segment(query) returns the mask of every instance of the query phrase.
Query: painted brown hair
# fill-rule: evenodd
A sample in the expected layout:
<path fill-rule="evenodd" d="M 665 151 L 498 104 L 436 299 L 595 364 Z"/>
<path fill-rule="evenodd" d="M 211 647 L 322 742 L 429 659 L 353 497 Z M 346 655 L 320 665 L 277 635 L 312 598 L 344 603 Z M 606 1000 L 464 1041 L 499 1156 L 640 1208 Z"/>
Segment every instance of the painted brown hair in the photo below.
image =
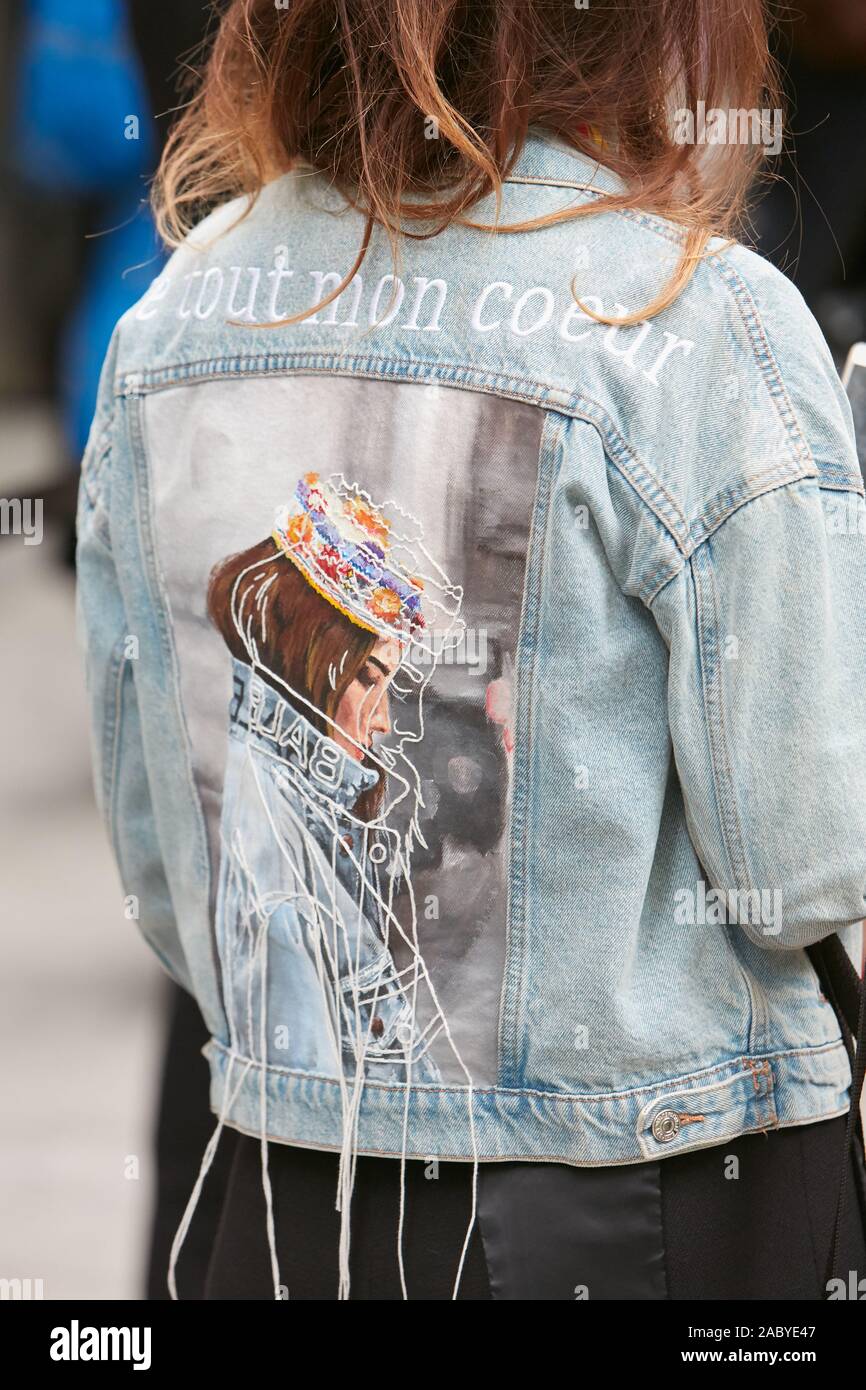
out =
<path fill-rule="evenodd" d="M 265 182 L 299 164 L 318 170 L 366 217 L 361 248 L 343 283 L 315 305 L 282 323 L 299 321 L 336 298 L 362 264 L 374 222 L 388 230 L 397 270 L 400 236 L 432 237 L 454 220 L 491 231 L 523 231 L 617 207 L 640 207 L 670 218 L 686 229 L 679 264 L 649 306 L 615 323 L 635 322 L 665 308 L 690 280 L 711 235 L 732 236 L 742 222 L 747 192 L 767 153 L 759 142 L 710 147 L 675 142 L 671 112 L 705 107 L 778 109 L 779 82 L 769 52 L 763 0 L 615 0 L 579 8 L 570 0 L 263 0 L 229 0 L 189 99 L 168 141 L 152 193 L 157 222 L 168 245 L 177 245 L 203 214 L 221 201 L 248 193 L 254 199 Z M 601 159 L 625 181 L 626 191 L 522 223 L 499 224 L 502 183 L 522 148 L 529 124 L 538 124 L 598 160 L 593 127 L 606 139 Z M 467 211 L 490 191 L 496 194 L 496 223 L 473 222 Z M 411 231 L 412 222 L 433 223 L 420 233 Z"/>
<path fill-rule="evenodd" d="M 353 623 L 314 589 L 291 561 L 277 551 L 270 537 L 247 550 L 232 555 L 216 565 L 210 575 L 207 596 L 207 611 L 234 658 L 252 664 L 251 653 L 238 630 L 235 615 L 245 629 L 248 624 L 265 677 L 270 670 L 290 688 L 283 692 L 290 697 L 293 690 L 315 708 L 299 705 L 301 712 L 319 732 L 332 736 L 333 729 L 325 715 L 333 720 L 343 695 L 359 674 L 378 639 L 376 635 Z M 360 796 L 353 812 L 363 820 L 374 819 L 382 798 L 382 778 L 378 785 Z"/>

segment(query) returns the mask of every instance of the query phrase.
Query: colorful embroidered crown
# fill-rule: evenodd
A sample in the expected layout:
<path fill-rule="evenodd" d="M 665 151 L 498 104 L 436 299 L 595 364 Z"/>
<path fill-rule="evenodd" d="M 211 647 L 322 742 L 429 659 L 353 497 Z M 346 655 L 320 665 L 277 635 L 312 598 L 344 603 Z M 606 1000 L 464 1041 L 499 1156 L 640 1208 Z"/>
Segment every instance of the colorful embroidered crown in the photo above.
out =
<path fill-rule="evenodd" d="M 378 634 L 411 639 L 426 626 L 421 606 L 422 578 L 404 572 L 390 552 L 394 522 L 361 490 L 340 479 L 337 487 L 310 471 L 299 480 L 292 503 L 277 510 L 273 533 L 278 548 L 302 570 L 313 587 L 355 624 Z"/>

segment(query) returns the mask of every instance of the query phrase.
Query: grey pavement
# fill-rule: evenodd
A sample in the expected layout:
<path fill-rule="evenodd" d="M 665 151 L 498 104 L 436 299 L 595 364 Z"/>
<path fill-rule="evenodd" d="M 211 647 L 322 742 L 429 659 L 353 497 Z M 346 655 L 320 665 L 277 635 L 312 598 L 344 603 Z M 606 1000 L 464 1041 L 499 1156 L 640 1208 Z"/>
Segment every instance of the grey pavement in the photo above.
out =
<path fill-rule="evenodd" d="M 41 545 L 25 546 L 21 537 L 0 537 L 0 947 L 0 1278 L 41 1279 L 44 1298 L 140 1298 L 154 1177 L 151 1138 L 161 1035 L 162 971 L 123 913 L 118 877 L 93 797 L 82 664 L 75 637 L 72 575 L 57 561 L 58 537 L 47 532 Z M 39 412 L 23 411 L 0 419 L 3 459 L 0 490 L 41 476 L 56 447 L 51 421 Z"/>

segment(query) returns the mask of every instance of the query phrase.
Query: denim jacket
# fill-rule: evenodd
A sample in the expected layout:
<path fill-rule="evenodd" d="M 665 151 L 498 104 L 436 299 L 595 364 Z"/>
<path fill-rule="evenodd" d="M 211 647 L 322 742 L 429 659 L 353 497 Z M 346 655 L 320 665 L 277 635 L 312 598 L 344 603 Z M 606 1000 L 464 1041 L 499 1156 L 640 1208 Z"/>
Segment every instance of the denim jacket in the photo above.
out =
<path fill-rule="evenodd" d="M 747 1133 L 837 1116 L 847 1109 L 851 1073 L 838 1024 L 803 947 L 838 930 L 856 958 L 866 897 L 866 515 L 849 406 L 816 323 L 788 279 L 747 248 L 716 241 L 684 292 L 658 316 L 626 328 L 597 323 L 578 306 L 620 317 L 650 304 L 676 265 L 683 233 L 657 215 L 617 210 L 506 235 L 455 224 L 433 237 L 404 239 L 396 272 L 382 229 L 341 296 L 298 323 L 267 327 L 320 301 L 355 262 L 364 222 L 321 177 L 302 167 L 268 184 L 246 217 L 242 199 L 217 210 L 194 231 L 114 331 L 83 466 L 79 508 L 79 612 L 87 661 L 98 799 L 140 932 L 171 977 L 196 996 L 210 1032 L 211 1105 L 221 1124 L 288 1143 L 373 1154 L 621 1165 L 671 1156 Z M 287 534 L 321 547 L 309 581 L 337 614 L 336 584 L 361 582 L 367 605 L 422 597 L 428 641 L 401 641 L 388 730 L 356 759 L 306 700 L 263 663 L 250 627 L 247 661 L 233 655 L 205 611 L 212 567 L 268 537 L 288 502 Z M 620 188 L 615 175 L 534 128 L 502 192 L 502 222 L 531 220 Z M 327 481 L 369 536 L 346 558 L 308 494 Z M 472 221 L 494 220 L 492 195 L 470 211 Z M 369 575 L 388 561 L 390 578 L 373 594 Z M 381 795 L 375 814 L 357 812 L 370 789 Z M 273 619 L 260 593 L 255 631 Z"/>

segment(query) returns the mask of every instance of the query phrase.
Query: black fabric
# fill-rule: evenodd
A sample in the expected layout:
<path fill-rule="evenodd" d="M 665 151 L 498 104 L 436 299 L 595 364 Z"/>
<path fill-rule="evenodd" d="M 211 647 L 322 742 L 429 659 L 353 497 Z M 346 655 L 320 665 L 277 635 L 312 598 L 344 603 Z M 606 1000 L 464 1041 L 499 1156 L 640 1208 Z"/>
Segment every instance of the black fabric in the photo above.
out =
<path fill-rule="evenodd" d="M 291 1300 L 336 1300 L 338 1291 L 340 1214 L 335 1210 L 339 1157 L 334 1153 L 270 1143 L 268 1153 L 280 1278 Z M 428 1163 L 406 1160 L 403 1244 L 407 1298 L 434 1301 L 450 1299 L 471 1214 L 471 1164 L 440 1163 L 435 1178 Z M 274 1299 L 267 1235 L 259 1140 L 228 1130 L 220 1140 L 234 1149 L 228 1190 L 205 1291 L 206 1299 Z M 397 1253 L 400 1176 L 400 1160 L 359 1156 L 351 1208 L 350 1300 L 402 1300 Z M 476 1222 L 466 1257 L 457 1299 L 489 1299 L 490 1293 L 482 1244 Z"/>
<path fill-rule="evenodd" d="M 661 1198 L 660 1164 L 653 1162 L 611 1167 L 581 1169 L 559 1164 L 509 1162 L 484 1166 L 479 1185 L 479 1213 L 495 1300 L 663 1299 L 667 1296 Z"/>
<path fill-rule="evenodd" d="M 824 1297 L 826 1257 L 832 1233 L 846 1116 L 805 1126 L 742 1136 L 731 1142 L 654 1162 L 606 1169 L 578 1169 L 554 1165 L 492 1164 L 481 1180 L 479 1204 L 494 1297 L 510 1299 L 671 1300 L 757 1299 L 818 1300 Z M 866 1275 L 865 1220 L 852 1188 L 862 1187 L 863 1161 L 851 1159 L 852 1201 L 842 1225 L 841 1266 Z"/>
<path fill-rule="evenodd" d="M 479 1164 L 478 1209 L 458 1298 L 479 1300 L 750 1299 L 820 1300 L 825 1296 L 824 1267 L 831 1237 L 846 1116 L 813 1124 L 742 1136 L 725 1144 L 655 1162 L 611 1168 L 579 1168 L 558 1164 Z M 332 1300 L 337 1297 L 339 1216 L 334 1207 L 338 1161 L 334 1154 L 271 1143 L 269 1158 L 280 1274 L 291 1298 Z M 409 1299 L 449 1300 L 471 1209 L 472 1164 L 439 1164 L 438 1179 L 426 1178 L 424 1162 L 406 1164 L 406 1210 L 403 1247 Z M 233 1148 L 231 1174 L 204 1295 L 211 1299 L 273 1299 L 258 1140 L 228 1130 L 223 1140 Z M 401 1299 L 396 1253 L 400 1164 L 394 1159 L 360 1157 L 352 1208 L 351 1299 Z M 842 1226 L 841 1267 L 866 1276 L 866 1225 L 857 1193 L 863 1194 L 866 1168 L 859 1152 L 851 1157 L 851 1197 Z"/>
<path fill-rule="evenodd" d="M 209 1106 L 209 1066 L 201 1051 L 210 1036 L 195 998 L 166 977 L 166 1023 L 154 1141 L 156 1181 L 145 1281 L 147 1301 L 169 1300 L 167 1274 L 172 1244 L 198 1174 L 202 1156 L 217 1124 Z M 181 1299 L 201 1299 L 228 1177 L 228 1153 L 220 1146 L 204 1185 L 191 1227 L 181 1250 L 176 1272 L 178 1293 Z"/>
<path fill-rule="evenodd" d="M 842 1229 L 846 1205 L 853 1199 L 849 1192 L 849 1153 L 856 1148 L 862 1155 L 864 1136 L 860 1104 L 866 1073 L 866 983 L 861 980 L 838 934 L 834 933 L 807 949 L 825 992 L 831 1002 L 837 1017 L 851 1067 L 850 1105 L 842 1149 L 839 1160 L 841 1180 L 837 1187 L 837 1198 L 832 1239 L 829 1246 L 825 1271 L 825 1284 L 829 1285 L 842 1274 Z M 866 1202 L 858 1184 L 859 1196 Z"/>
<path fill-rule="evenodd" d="M 832 1233 L 847 1117 L 742 1137 L 733 1142 L 662 1163 L 662 1212 L 665 1231 L 669 1290 L 671 1298 L 819 1300 L 825 1298 L 825 1267 Z M 855 1190 L 862 1194 L 865 1176 L 862 1153 L 854 1150 L 849 1156 L 849 1200 L 840 1231 L 840 1267 L 866 1275 L 866 1243 L 863 1211 Z M 725 1177 L 728 1155 L 739 1159 L 739 1177 Z"/>

